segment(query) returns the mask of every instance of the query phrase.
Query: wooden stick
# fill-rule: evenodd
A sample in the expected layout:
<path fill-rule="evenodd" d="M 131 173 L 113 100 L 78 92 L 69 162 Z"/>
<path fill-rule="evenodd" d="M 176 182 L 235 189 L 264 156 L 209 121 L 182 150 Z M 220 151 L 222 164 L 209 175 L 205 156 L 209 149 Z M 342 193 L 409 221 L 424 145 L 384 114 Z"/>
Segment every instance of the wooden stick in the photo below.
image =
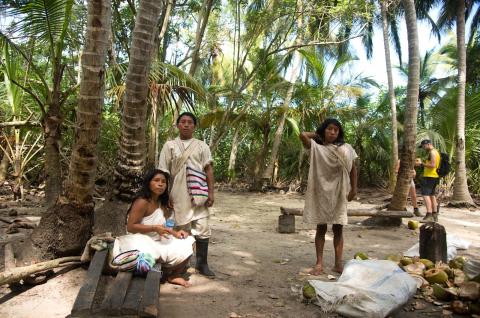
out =
<path fill-rule="evenodd" d="M 408 218 L 413 217 L 413 213 L 408 211 L 379 211 L 375 208 L 371 209 L 347 209 L 347 216 L 376 216 L 393 217 Z M 303 216 L 303 209 L 299 208 L 290 208 L 280 207 L 281 214 L 286 215 L 290 215 Z"/>
<path fill-rule="evenodd" d="M 0 286 L 6 284 L 17 282 L 35 273 L 63 266 L 70 265 L 74 262 L 80 263 L 80 256 L 74 256 L 70 257 L 65 257 L 39 263 L 23 267 L 18 267 L 10 269 L 0 273 Z"/>

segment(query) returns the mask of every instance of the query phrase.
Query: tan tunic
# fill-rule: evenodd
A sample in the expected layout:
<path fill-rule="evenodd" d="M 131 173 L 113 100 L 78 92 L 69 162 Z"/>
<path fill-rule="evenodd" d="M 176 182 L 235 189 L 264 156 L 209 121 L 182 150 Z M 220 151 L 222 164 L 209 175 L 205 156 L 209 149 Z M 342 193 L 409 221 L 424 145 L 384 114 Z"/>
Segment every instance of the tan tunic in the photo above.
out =
<path fill-rule="evenodd" d="M 341 146 L 331 145 L 320 145 L 312 140 L 310 152 L 310 164 L 307 189 L 305 199 L 304 215 L 303 216 L 304 222 L 316 224 L 347 224 L 347 196 L 350 190 L 350 181 L 349 176 L 354 160 L 358 157 L 354 149 L 348 143 Z"/>
<path fill-rule="evenodd" d="M 158 169 L 166 172 L 171 175 L 171 187 L 170 196 L 174 206 L 176 222 L 177 225 L 184 225 L 189 223 L 194 220 L 207 217 L 209 216 L 209 209 L 205 206 L 192 206 L 191 197 L 188 191 L 186 180 L 186 165 L 196 170 L 205 171 L 205 167 L 213 162 L 210 150 L 206 143 L 198 139 L 194 139 L 187 145 L 187 149 L 196 143 L 196 149 L 189 157 L 186 162 L 176 174 L 172 175 L 174 169 L 180 160 L 185 149 L 181 140 L 178 137 L 174 140 L 167 141 L 164 145 L 160 154 Z"/>

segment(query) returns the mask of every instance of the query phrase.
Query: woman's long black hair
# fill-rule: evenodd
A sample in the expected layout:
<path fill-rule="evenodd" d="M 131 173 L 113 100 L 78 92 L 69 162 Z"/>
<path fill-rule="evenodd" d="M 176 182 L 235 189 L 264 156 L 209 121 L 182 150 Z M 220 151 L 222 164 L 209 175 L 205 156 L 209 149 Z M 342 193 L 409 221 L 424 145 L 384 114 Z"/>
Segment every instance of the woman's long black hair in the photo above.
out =
<path fill-rule="evenodd" d="M 142 198 L 148 200 L 152 199 L 152 193 L 150 189 L 150 182 L 156 175 L 161 174 L 165 177 L 167 182 L 165 191 L 158 197 L 158 202 L 162 208 L 167 209 L 169 200 L 169 196 L 168 192 L 169 188 L 169 175 L 165 172 L 158 169 L 154 169 L 148 172 L 147 172 L 142 181 L 140 190 L 138 191 L 136 195 L 133 199 L 131 204 L 127 212 L 127 216 L 130 211 L 133 204 L 137 199 Z"/>
<path fill-rule="evenodd" d="M 321 127 L 317 128 L 316 133 L 318 137 L 314 139 L 317 143 L 322 145 L 324 144 L 325 132 L 326 128 L 331 124 L 333 124 L 338 127 L 339 131 L 337 138 L 333 143 L 334 144 L 340 146 L 344 144 L 345 143 L 344 138 L 344 132 L 343 128 L 341 124 L 337 119 L 333 118 L 328 118 L 319 126 Z"/>

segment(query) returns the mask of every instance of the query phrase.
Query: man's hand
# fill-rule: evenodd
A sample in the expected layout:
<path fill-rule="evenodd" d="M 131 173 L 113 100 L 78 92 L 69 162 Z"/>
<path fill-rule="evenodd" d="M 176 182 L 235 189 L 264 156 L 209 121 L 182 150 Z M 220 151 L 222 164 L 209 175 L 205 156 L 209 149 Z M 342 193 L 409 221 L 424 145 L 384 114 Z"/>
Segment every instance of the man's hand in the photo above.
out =
<path fill-rule="evenodd" d="M 214 202 L 214 197 L 213 193 L 209 193 L 208 198 L 205 204 L 207 208 L 208 207 L 209 207 L 213 206 Z"/>
<path fill-rule="evenodd" d="M 357 192 L 356 189 L 351 189 L 347 197 L 348 202 L 349 201 L 352 201 L 356 196 Z"/>

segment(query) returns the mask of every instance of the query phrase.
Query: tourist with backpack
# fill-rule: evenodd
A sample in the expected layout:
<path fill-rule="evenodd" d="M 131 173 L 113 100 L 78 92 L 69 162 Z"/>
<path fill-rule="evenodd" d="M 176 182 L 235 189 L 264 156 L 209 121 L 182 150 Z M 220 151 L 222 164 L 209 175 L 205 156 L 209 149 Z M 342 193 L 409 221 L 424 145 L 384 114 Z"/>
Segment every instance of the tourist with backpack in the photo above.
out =
<path fill-rule="evenodd" d="M 429 139 L 425 139 L 421 141 L 419 148 L 425 149 L 428 155 L 428 159 L 424 161 L 417 159 L 416 166 L 420 166 L 423 167 L 423 176 L 421 184 L 421 191 L 427 211 L 425 216 L 421 221 L 422 223 L 431 222 L 436 222 L 438 219 L 438 204 L 436 196 L 436 189 L 439 182 L 439 177 L 438 170 L 440 166 L 441 157 L 439 152 L 433 145 Z"/>

